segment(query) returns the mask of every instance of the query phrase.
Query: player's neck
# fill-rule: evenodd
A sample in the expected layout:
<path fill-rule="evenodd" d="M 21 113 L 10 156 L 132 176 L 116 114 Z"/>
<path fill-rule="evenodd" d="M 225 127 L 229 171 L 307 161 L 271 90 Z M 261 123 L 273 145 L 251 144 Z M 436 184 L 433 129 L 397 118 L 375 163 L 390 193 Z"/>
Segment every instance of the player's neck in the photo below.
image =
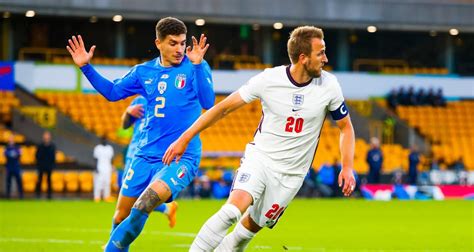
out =
<path fill-rule="evenodd" d="M 159 57 L 159 63 L 161 67 L 167 68 L 172 66 L 173 65 L 169 62 L 164 61 L 162 57 Z"/>
<path fill-rule="evenodd" d="M 294 81 L 295 81 L 299 84 L 304 85 L 313 79 L 312 78 L 312 77 L 307 74 L 302 65 L 294 64 L 293 63 L 290 67 L 290 74 Z"/>

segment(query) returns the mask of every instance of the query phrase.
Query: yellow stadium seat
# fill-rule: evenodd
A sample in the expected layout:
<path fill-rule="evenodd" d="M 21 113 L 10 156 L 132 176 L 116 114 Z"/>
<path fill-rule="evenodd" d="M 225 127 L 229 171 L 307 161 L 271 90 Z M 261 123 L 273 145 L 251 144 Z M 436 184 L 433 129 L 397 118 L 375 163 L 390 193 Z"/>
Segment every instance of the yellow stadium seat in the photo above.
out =
<path fill-rule="evenodd" d="M 79 174 L 76 172 L 66 172 L 64 176 L 66 191 L 69 192 L 78 192 L 79 188 Z"/>
<path fill-rule="evenodd" d="M 23 188 L 24 192 L 33 192 L 35 191 L 36 183 L 38 178 L 37 176 L 37 172 L 33 171 L 23 171 L 22 176 Z"/>
<path fill-rule="evenodd" d="M 84 171 L 79 174 L 80 188 L 81 192 L 92 192 L 93 186 L 93 173 L 89 171 Z"/>

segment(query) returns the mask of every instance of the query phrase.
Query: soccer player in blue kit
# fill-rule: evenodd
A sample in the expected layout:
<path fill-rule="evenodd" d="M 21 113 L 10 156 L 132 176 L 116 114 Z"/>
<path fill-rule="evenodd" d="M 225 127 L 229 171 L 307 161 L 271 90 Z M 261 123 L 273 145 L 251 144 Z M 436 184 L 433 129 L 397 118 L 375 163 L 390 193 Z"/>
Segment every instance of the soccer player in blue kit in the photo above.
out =
<path fill-rule="evenodd" d="M 129 180 L 133 179 L 134 171 L 129 169 L 132 160 L 135 155 L 139 141 L 145 125 L 146 119 L 144 108 L 147 104 L 147 100 L 142 96 L 140 95 L 135 97 L 123 114 L 121 118 L 122 124 L 122 128 L 127 129 L 133 126 L 133 134 L 125 155 L 125 160 L 124 177 L 120 179 L 125 191 L 129 188 L 127 184 Z M 113 226 L 118 225 L 123 219 L 129 215 L 131 209 L 137 198 L 135 197 L 128 197 L 122 194 L 122 191 L 120 191 L 116 208 L 115 218 L 114 216 Z M 174 201 L 169 203 L 163 203 L 153 210 L 163 213 L 168 219 L 170 228 L 174 227 L 176 223 L 176 214 L 178 206 L 177 202 Z"/>
<path fill-rule="evenodd" d="M 203 58 L 209 46 L 206 42 L 206 37 L 202 34 L 199 40 L 192 38 L 193 46 L 186 47 L 186 37 L 187 29 L 183 22 L 175 18 L 168 17 L 160 20 L 156 26 L 156 46 L 160 52 L 160 57 L 133 67 L 125 76 L 112 82 L 101 76 L 89 63 L 95 50 L 95 45 L 87 52 L 82 38 L 74 36 L 70 39 L 67 48 L 75 62 L 97 91 L 110 101 L 116 101 L 132 95 L 139 94 L 146 98 L 147 102 L 146 111 L 146 123 L 141 135 L 137 150 L 129 168 L 133 174 L 132 179 L 126 181 L 127 189 L 122 189 L 122 194 L 129 197 L 138 197 L 127 217 L 115 227 L 104 251 L 127 251 L 129 246 L 141 232 L 150 213 L 160 204 L 172 201 L 193 179 L 197 172 L 201 154 L 201 142 L 198 136 L 192 139 L 186 152 L 180 162 L 165 166 L 162 162 L 162 158 L 167 146 L 177 139 L 200 116 L 202 108 L 207 109 L 213 106 L 215 98 L 210 68 Z"/>

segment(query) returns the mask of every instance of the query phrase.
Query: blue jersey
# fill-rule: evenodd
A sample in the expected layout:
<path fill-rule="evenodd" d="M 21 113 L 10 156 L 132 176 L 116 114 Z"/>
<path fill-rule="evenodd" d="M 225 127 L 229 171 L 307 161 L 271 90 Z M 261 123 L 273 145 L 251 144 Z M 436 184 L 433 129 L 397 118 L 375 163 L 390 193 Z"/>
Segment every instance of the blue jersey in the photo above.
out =
<path fill-rule="evenodd" d="M 205 60 L 200 64 L 194 66 L 186 56 L 180 64 L 170 67 L 161 67 L 159 58 L 135 66 L 123 77 L 116 80 L 112 83 L 97 73 L 91 65 L 86 65 L 80 68 L 96 90 L 97 90 L 106 98 L 111 101 L 116 101 L 135 94 L 141 94 L 147 102 L 145 109 L 145 125 L 140 137 L 136 155 L 151 161 L 160 161 L 169 145 L 173 142 L 188 128 L 192 125 L 200 115 L 202 108 L 207 109 L 213 106 L 215 98 L 210 68 Z M 197 135 L 191 140 L 183 157 L 199 158 L 201 154 L 201 142 Z"/>
<path fill-rule="evenodd" d="M 141 132 L 143 132 L 146 120 L 146 115 L 143 116 L 145 117 L 140 118 L 136 118 L 132 116 L 129 117 L 134 125 L 133 134 L 131 140 L 127 149 L 126 158 L 127 160 L 133 158 L 136 152 L 136 150 L 138 146 L 141 134 Z M 140 95 L 135 98 L 130 105 L 131 106 L 138 105 L 142 105 L 144 109 L 145 109 L 147 105 L 147 101 L 144 97 Z"/>

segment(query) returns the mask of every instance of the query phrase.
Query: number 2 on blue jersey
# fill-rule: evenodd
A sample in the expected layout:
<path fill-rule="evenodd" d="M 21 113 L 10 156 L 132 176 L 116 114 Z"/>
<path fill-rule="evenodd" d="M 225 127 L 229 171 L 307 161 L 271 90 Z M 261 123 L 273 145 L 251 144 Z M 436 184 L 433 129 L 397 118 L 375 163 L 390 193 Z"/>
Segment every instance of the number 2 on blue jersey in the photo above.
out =
<path fill-rule="evenodd" d="M 165 97 L 157 97 L 156 100 L 158 102 L 156 106 L 155 104 L 155 116 L 161 118 L 165 117 L 165 114 L 163 113 L 159 113 L 158 110 L 164 108 L 165 106 L 165 99 L 166 101 Z"/>

